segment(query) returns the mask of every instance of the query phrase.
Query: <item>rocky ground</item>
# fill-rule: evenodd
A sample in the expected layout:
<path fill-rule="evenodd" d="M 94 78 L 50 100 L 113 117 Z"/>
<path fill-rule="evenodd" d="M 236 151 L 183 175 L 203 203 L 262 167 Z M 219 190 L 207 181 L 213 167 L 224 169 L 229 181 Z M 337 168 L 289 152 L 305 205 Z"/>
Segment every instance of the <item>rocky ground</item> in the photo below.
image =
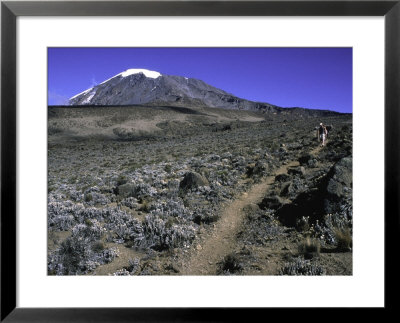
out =
<path fill-rule="evenodd" d="M 318 118 L 310 116 L 276 114 L 201 108 L 131 107 L 104 108 L 49 108 L 48 179 L 48 274 L 53 275 L 352 275 L 352 118 L 349 114 Z M 333 126 L 326 147 L 319 147 L 315 128 L 321 121 Z"/>

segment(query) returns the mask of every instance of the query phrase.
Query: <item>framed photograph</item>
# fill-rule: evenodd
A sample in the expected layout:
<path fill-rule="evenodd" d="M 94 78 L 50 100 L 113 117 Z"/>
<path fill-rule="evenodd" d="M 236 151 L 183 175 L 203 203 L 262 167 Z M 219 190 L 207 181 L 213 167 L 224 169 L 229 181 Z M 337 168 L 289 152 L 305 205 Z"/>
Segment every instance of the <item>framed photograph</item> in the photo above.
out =
<path fill-rule="evenodd" d="M 6 322 L 29 321 L 185 321 L 234 320 L 239 309 L 249 314 L 270 308 L 393 308 L 389 290 L 399 280 L 391 273 L 390 256 L 396 253 L 392 238 L 398 234 L 398 189 L 399 29 L 399 1 L 150 1 L 37 2 L 3 1 L 1 7 L 1 141 L 1 320 Z"/>

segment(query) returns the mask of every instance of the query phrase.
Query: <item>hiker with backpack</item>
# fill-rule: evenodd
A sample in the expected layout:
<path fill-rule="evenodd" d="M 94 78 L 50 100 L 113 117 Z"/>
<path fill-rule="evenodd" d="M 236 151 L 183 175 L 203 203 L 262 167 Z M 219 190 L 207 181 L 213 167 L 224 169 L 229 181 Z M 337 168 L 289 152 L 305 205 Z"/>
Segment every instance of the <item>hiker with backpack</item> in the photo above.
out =
<path fill-rule="evenodd" d="M 325 142 L 327 137 L 328 132 L 326 126 L 322 123 L 320 123 L 320 125 L 317 131 L 317 137 L 320 142 L 321 140 L 321 146 L 325 146 Z"/>

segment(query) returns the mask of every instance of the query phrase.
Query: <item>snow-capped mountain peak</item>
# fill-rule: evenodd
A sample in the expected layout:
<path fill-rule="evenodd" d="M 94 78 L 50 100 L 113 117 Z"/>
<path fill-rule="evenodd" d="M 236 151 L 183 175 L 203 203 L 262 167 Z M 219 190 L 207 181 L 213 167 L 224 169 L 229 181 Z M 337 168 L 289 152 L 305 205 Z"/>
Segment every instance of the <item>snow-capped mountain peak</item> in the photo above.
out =
<path fill-rule="evenodd" d="M 69 105 L 76 106 L 82 105 L 99 106 L 118 106 L 141 105 L 176 106 L 194 106 L 217 107 L 229 109 L 258 110 L 276 110 L 276 106 L 266 103 L 252 102 L 235 96 L 220 89 L 214 87 L 200 80 L 183 76 L 166 75 L 158 72 L 145 69 L 128 69 L 73 97 L 69 101 Z"/>
<path fill-rule="evenodd" d="M 125 77 L 134 74 L 143 73 L 146 77 L 153 78 L 157 78 L 161 76 L 161 73 L 158 72 L 145 69 L 129 69 L 119 74 L 120 75 L 123 77 Z"/>
<path fill-rule="evenodd" d="M 150 78 L 155 79 L 161 76 L 161 73 L 158 72 L 145 69 L 129 69 L 116 75 L 106 80 L 99 84 L 103 84 L 107 82 L 112 79 L 120 76 L 124 78 L 128 76 L 141 73 L 145 75 L 146 77 Z"/>
<path fill-rule="evenodd" d="M 138 74 L 142 73 L 143 74 L 148 78 L 156 79 L 161 76 L 163 75 L 157 71 L 153 71 L 145 69 L 129 69 L 127 70 L 122 72 L 100 83 L 100 84 L 104 84 L 109 81 L 115 78 L 120 76 L 120 77 L 124 78 L 131 75 Z M 86 90 L 75 95 L 68 100 L 71 100 L 76 98 L 79 96 L 88 94 L 90 91 L 94 89 L 93 87 Z M 94 93 L 90 93 L 92 94 L 90 98 L 85 100 L 81 103 L 90 103 L 90 99 L 93 97 Z"/>

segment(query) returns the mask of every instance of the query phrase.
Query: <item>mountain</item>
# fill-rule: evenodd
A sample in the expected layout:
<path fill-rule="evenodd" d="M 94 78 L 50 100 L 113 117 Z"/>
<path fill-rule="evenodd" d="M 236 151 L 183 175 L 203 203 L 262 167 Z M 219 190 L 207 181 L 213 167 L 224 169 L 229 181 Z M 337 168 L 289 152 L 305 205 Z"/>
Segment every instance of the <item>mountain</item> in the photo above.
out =
<path fill-rule="evenodd" d="M 331 111 L 323 110 L 313 110 L 298 108 L 282 108 L 272 104 L 246 100 L 233 95 L 197 79 L 178 76 L 164 75 L 157 72 L 144 69 L 129 69 L 101 83 L 74 96 L 69 99 L 69 105 L 74 106 L 80 106 L 84 105 L 95 106 L 114 106 L 135 105 L 197 107 L 210 107 L 227 109 L 244 110 L 281 113 L 288 112 L 314 114 L 331 114 Z"/>

